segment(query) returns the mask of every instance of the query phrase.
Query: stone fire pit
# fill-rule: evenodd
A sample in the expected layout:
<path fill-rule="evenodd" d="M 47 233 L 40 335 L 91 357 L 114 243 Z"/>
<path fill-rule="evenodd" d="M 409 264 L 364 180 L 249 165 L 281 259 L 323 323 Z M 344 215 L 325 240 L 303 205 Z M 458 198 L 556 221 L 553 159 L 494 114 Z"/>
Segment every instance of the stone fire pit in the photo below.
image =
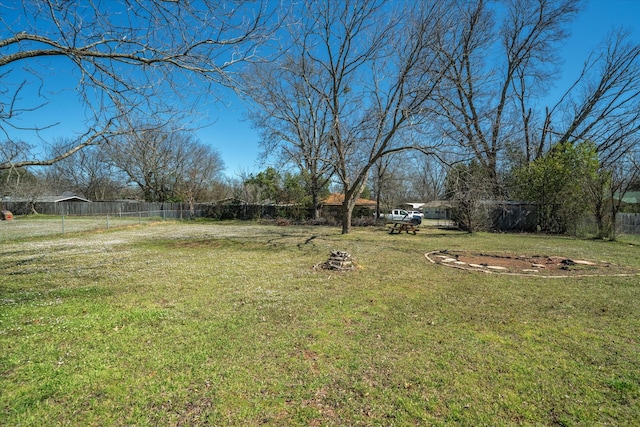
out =
<path fill-rule="evenodd" d="M 638 271 L 632 268 L 602 261 L 584 260 L 558 256 L 499 254 L 477 253 L 466 251 L 456 251 L 442 250 L 430 252 L 424 255 L 431 263 L 476 272 L 521 275 L 531 275 L 549 277 L 611 276 L 625 276 L 638 275 Z"/>
<path fill-rule="evenodd" d="M 357 269 L 358 265 L 351 255 L 345 251 L 333 250 L 330 255 L 327 261 L 314 267 L 317 269 L 318 268 L 336 271 L 351 271 Z"/>

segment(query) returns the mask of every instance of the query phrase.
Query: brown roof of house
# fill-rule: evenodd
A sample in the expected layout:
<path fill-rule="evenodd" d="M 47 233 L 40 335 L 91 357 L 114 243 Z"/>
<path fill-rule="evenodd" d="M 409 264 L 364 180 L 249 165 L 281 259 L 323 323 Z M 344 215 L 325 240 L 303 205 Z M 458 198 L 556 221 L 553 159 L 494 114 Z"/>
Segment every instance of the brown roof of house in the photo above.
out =
<path fill-rule="evenodd" d="M 332 193 L 327 198 L 322 201 L 323 204 L 329 206 L 338 206 L 343 204 L 344 200 L 344 195 L 340 193 Z M 356 206 L 375 206 L 377 201 L 362 198 L 358 198 L 356 202 Z"/>

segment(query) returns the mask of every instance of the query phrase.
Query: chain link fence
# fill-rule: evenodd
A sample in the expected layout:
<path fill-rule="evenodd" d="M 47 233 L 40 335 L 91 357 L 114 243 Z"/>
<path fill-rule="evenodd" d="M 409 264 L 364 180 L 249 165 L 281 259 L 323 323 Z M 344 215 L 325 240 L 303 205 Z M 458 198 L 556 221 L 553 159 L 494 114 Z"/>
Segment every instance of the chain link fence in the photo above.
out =
<path fill-rule="evenodd" d="M 32 215 L 18 216 L 11 220 L 0 221 L 0 242 L 24 239 L 33 237 L 68 234 L 77 232 L 126 227 L 159 221 L 187 219 L 179 211 L 147 211 L 120 213 L 113 215 L 76 216 L 70 215 Z M 201 216 L 200 211 L 197 216 Z"/>

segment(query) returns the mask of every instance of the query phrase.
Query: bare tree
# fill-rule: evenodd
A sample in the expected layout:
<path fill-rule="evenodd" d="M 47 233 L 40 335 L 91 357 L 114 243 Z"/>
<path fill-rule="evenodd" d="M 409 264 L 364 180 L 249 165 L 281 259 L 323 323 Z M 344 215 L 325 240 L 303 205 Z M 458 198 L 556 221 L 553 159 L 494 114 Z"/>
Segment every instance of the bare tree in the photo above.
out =
<path fill-rule="evenodd" d="M 546 147 L 555 147 L 565 143 L 575 144 L 591 140 L 595 146 L 600 165 L 599 171 L 586 187 L 588 208 L 595 218 L 599 237 L 616 238 L 616 215 L 621 208 L 621 200 L 636 176 L 631 163 L 633 150 L 637 150 L 640 131 L 640 44 L 630 42 L 629 34 L 622 30 L 612 32 L 598 48 L 587 58 L 579 75 L 573 84 L 553 107 L 545 111 L 544 122 L 533 150 L 537 159 L 544 153 Z M 527 146 L 527 154 L 532 150 Z"/>
<path fill-rule="evenodd" d="M 372 169 L 371 185 L 376 202 L 376 210 L 381 213 L 386 210 L 408 202 L 424 202 L 435 199 L 444 194 L 444 187 L 446 170 L 437 156 L 427 155 L 418 151 L 386 156 L 378 160 Z"/>
<path fill-rule="evenodd" d="M 46 182 L 49 189 L 57 194 L 61 194 L 65 191 L 70 191 L 94 201 L 113 200 L 119 197 L 122 189 L 126 186 L 126 178 L 121 171 L 117 170 L 108 162 L 104 151 L 95 146 L 90 146 L 76 153 L 57 162 L 43 172 L 43 178 Z M 62 139 L 55 142 L 49 157 L 54 158 L 65 152 L 78 142 Z"/>
<path fill-rule="evenodd" d="M 391 196 L 395 194 L 394 188 L 397 188 L 399 183 L 395 181 L 394 177 L 396 169 L 395 167 L 398 163 L 394 156 L 391 155 L 377 159 L 372 169 L 372 189 L 375 196 L 376 206 L 376 219 L 380 219 L 383 213 L 383 204 L 386 208 L 390 208 L 390 204 L 395 203 L 394 199 Z"/>
<path fill-rule="evenodd" d="M 585 62 L 581 72 L 554 105 L 541 109 L 537 108 L 554 83 L 561 62 L 556 53 L 560 42 L 567 37 L 567 24 L 580 10 L 581 2 L 577 0 L 506 0 L 495 3 L 480 0 L 475 2 L 460 1 L 454 6 L 460 22 L 443 42 L 442 55 L 449 65 L 441 90 L 440 107 L 437 111 L 444 119 L 443 131 L 448 138 L 459 143 L 463 151 L 480 163 L 494 183 L 494 196 L 502 195 L 500 167 L 514 152 L 518 161 L 525 164 L 541 157 L 555 146 L 567 142 L 574 144 L 586 141 L 594 141 L 601 162 L 606 167 L 613 164 L 630 150 L 636 142 L 635 136 L 640 130 L 640 45 L 631 41 L 629 34 L 621 30 L 613 31 L 600 46 L 596 46 Z"/>
<path fill-rule="evenodd" d="M 24 165 L 21 166 L 20 161 L 23 160 L 25 155 L 32 147 L 23 141 L 5 140 L 0 146 L 0 164 L 5 165 L 9 165 L 8 167 L 0 168 L 0 170 L 24 167 Z"/>
<path fill-rule="evenodd" d="M 447 171 L 447 164 L 440 159 L 433 156 L 426 156 L 421 153 L 416 153 L 411 159 L 411 167 L 409 176 L 407 177 L 407 181 L 411 187 L 413 196 L 424 202 L 437 200 L 443 197 L 445 193 L 445 183 Z"/>
<path fill-rule="evenodd" d="M 180 199 L 188 203 L 192 217 L 194 213 L 194 204 L 197 202 L 209 201 L 207 199 L 216 187 L 221 178 L 221 174 L 224 168 L 224 163 L 219 153 L 207 145 L 201 144 L 195 142 L 189 146 L 189 152 L 182 167 L 183 173 L 177 187 L 176 196 Z"/>
<path fill-rule="evenodd" d="M 546 111 L 543 125 L 535 150 L 536 154 L 542 153 L 544 145 L 550 141 L 556 144 L 567 142 L 573 143 L 588 140 L 594 142 L 601 162 L 605 168 L 613 166 L 637 146 L 640 129 L 640 43 L 631 43 L 628 32 L 618 30 L 611 33 L 605 40 L 586 60 L 580 74 L 556 105 Z"/>
<path fill-rule="evenodd" d="M 38 177 L 25 168 L 14 168 L 10 169 L 2 170 L 0 176 L 0 201 L 5 197 L 24 197 L 26 193 L 33 192 L 32 189 L 38 186 Z"/>
<path fill-rule="evenodd" d="M 139 124 L 110 141 L 105 148 L 109 162 L 122 171 L 140 188 L 146 201 L 155 202 L 165 202 L 181 200 L 184 196 L 190 202 L 196 201 L 199 189 L 218 176 L 223 169 L 223 164 L 219 155 L 212 149 L 205 146 L 190 133 L 179 129 L 166 128 L 160 125 Z"/>
<path fill-rule="evenodd" d="M 30 212 L 37 213 L 35 207 L 35 200 L 46 191 L 46 187 L 38 175 L 33 173 L 27 168 L 12 168 L 8 169 L 0 170 L 0 208 L 2 208 L 2 202 L 6 199 L 12 201 L 19 201 L 24 204 L 24 208 L 19 208 L 20 210 L 24 209 L 23 213 Z"/>
<path fill-rule="evenodd" d="M 0 93 L 0 138 L 7 140 L 12 149 L 3 146 L 0 152 L 0 169 L 32 165 L 50 165 L 89 145 L 101 143 L 122 127 L 119 122 L 124 115 L 151 113 L 175 113 L 181 95 L 187 104 L 204 92 L 214 90 L 217 85 L 234 85 L 231 73 L 237 63 L 255 58 L 257 46 L 269 36 L 267 7 L 266 3 L 207 0 L 192 2 L 154 0 L 101 2 L 34 0 L 4 5 L 0 19 L 0 77 L 4 81 Z M 19 141 L 13 134 L 20 131 L 29 133 L 30 145 L 34 145 L 41 131 L 58 124 L 47 120 L 37 113 L 49 103 L 55 104 L 60 95 L 58 74 L 75 80 L 75 87 L 64 89 L 75 90 L 79 101 L 85 108 L 86 119 L 76 144 L 54 157 L 36 158 L 24 151 L 29 146 L 22 144 L 20 156 L 13 152 Z M 204 87 L 196 81 L 194 77 L 203 78 Z"/>
<path fill-rule="evenodd" d="M 491 227 L 490 206 L 487 201 L 491 200 L 491 194 L 494 183 L 487 175 L 486 169 L 473 159 L 469 164 L 457 163 L 449 168 L 445 185 L 446 197 L 451 201 L 454 208 L 453 218 L 460 229 L 470 232 L 485 230 Z"/>
<path fill-rule="evenodd" d="M 357 199 L 366 186 L 372 168 L 379 159 L 391 154 L 415 148 L 428 151 L 427 144 L 408 144 L 399 137 L 406 128 L 424 126 L 425 119 L 424 111 L 438 82 L 440 65 L 433 43 L 447 27 L 447 9 L 444 1 L 410 3 L 398 2 L 339 0 L 316 0 L 305 3 L 293 15 L 294 21 L 286 27 L 293 42 L 286 55 L 294 59 L 281 68 L 282 73 L 288 73 L 287 67 L 294 67 L 299 87 L 293 88 L 304 107 L 316 109 L 323 122 L 318 139 L 328 156 L 326 160 L 344 192 L 344 203 L 342 207 L 342 233 L 349 233 L 351 226 L 351 216 Z M 304 102 L 305 96 L 314 95 L 311 102 Z M 279 85 L 279 79 L 269 84 Z"/>
<path fill-rule="evenodd" d="M 330 153 L 327 141 L 331 123 L 328 107 L 320 93 L 305 83 L 315 79 L 320 71 L 314 68 L 317 64 L 309 63 L 295 48 L 292 53 L 286 51 L 280 60 L 250 67 L 245 76 L 245 91 L 252 107 L 249 116 L 254 125 L 261 132 L 261 143 L 264 149 L 263 158 L 274 158 L 284 164 L 294 164 L 308 179 L 314 219 L 318 219 L 321 211 L 320 194 L 331 178 L 333 166 L 330 161 Z"/>
<path fill-rule="evenodd" d="M 443 41 L 442 56 L 448 65 L 445 79 L 440 91 L 439 112 L 444 119 L 443 131 L 447 137 L 459 143 L 487 172 L 488 178 L 494 182 L 495 192 L 499 192 L 498 166 L 501 152 L 508 141 L 521 138 L 523 134 L 526 140 L 530 111 L 525 107 L 533 93 L 545 94 L 544 84 L 554 72 L 553 64 L 557 62 L 554 48 L 566 35 L 564 28 L 578 11 L 579 2 L 575 0 L 552 1 L 548 0 L 506 0 L 497 4 L 502 10 L 504 18 L 498 30 L 495 11 L 487 1 L 479 0 L 474 2 L 457 1 L 453 8 L 458 17 L 458 23 Z M 518 120 L 518 112 L 522 112 L 523 126 Z"/>

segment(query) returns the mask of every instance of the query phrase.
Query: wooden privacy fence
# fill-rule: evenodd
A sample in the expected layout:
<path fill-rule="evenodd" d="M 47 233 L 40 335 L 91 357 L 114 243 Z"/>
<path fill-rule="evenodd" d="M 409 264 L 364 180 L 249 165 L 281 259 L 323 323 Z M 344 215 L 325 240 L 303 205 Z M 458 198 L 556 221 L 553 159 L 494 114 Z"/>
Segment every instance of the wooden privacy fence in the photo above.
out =
<path fill-rule="evenodd" d="M 616 217 L 616 221 L 617 229 L 618 233 L 623 234 L 640 234 L 640 213 L 618 213 Z"/>

